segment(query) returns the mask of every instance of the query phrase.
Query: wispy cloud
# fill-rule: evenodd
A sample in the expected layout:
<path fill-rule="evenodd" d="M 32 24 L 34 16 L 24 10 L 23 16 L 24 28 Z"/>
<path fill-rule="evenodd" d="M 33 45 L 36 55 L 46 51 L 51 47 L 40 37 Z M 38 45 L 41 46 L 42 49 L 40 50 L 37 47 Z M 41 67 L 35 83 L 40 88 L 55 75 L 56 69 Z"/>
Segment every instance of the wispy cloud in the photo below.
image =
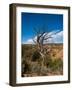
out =
<path fill-rule="evenodd" d="M 52 38 L 51 38 L 44 42 L 45 43 L 63 43 L 63 31 L 61 31 L 57 33 L 55 32 L 57 31 L 53 31 L 51 32 L 47 35 L 51 35 Z M 56 33 L 56 34 L 55 35 L 55 33 Z"/>
<path fill-rule="evenodd" d="M 51 43 L 63 43 L 63 31 L 61 31 L 57 33 L 55 32 L 57 31 L 53 31 L 49 33 L 45 36 L 48 37 L 46 36 L 51 35 L 52 38 L 48 39 L 49 40 L 44 41 L 44 44 Z M 36 44 L 33 42 L 36 41 L 37 37 L 36 35 L 34 38 L 32 38 L 28 39 L 25 43 L 24 41 L 23 44 Z M 56 33 L 56 34 L 55 35 L 55 33 Z M 35 41 L 33 41 L 33 40 L 34 40 Z"/>
<path fill-rule="evenodd" d="M 55 43 L 63 43 L 63 31 L 61 31 L 55 35 L 53 35 L 52 41 Z"/>

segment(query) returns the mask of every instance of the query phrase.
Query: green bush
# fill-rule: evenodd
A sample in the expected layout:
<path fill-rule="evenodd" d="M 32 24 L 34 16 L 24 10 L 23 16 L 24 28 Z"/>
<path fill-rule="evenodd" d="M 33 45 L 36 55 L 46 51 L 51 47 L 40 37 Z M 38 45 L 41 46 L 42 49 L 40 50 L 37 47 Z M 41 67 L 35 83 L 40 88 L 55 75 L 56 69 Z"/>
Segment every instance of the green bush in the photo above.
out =
<path fill-rule="evenodd" d="M 63 67 L 63 61 L 61 59 L 57 59 L 59 60 L 56 60 L 53 62 L 54 66 L 53 70 L 55 70 L 62 71 Z"/>
<path fill-rule="evenodd" d="M 45 58 L 44 65 L 47 67 L 48 71 L 54 72 L 58 72 L 56 71 L 61 72 L 63 71 L 63 61 L 61 59 L 57 59 L 53 60 L 51 57 L 51 56 L 46 55 Z"/>
<path fill-rule="evenodd" d="M 51 71 L 62 71 L 63 69 L 63 61 L 59 59 L 49 62 L 48 67 L 49 69 L 50 67 Z"/>

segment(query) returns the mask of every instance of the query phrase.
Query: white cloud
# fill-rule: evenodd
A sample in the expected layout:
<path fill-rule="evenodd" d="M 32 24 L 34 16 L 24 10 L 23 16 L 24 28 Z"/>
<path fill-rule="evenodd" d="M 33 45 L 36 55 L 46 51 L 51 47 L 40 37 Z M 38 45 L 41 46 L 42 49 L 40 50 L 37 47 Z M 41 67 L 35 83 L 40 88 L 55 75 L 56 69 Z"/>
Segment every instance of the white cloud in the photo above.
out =
<path fill-rule="evenodd" d="M 47 39 L 49 40 L 44 41 L 44 44 L 49 43 L 63 43 L 63 31 L 62 31 L 56 30 L 58 31 L 53 31 L 47 34 L 46 37 L 51 36 L 52 38 Z M 57 32 L 59 33 L 56 33 Z"/>
<path fill-rule="evenodd" d="M 25 42 L 24 40 L 23 44 L 34 44 L 34 43 L 32 39 L 29 39 Z"/>
<path fill-rule="evenodd" d="M 34 42 L 32 41 L 34 40 L 30 39 L 26 41 L 28 42 L 26 43 L 32 44 Z"/>
<path fill-rule="evenodd" d="M 49 43 L 63 43 L 63 31 L 61 31 L 57 33 L 55 32 L 57 31 L 53 31 L 49 33 L 45 36 L 48 37 L 46 36 L 51 35 L 52 38 L 48 39 L 49 40 L 44 41 L 44 44 Z M 26 44 L 36 44 L 33 42 L 36 41 L 37 37 L 38 36 L 33 37 L 35 38 L 29 39 L 25 42 L 23 43 Z M 58 31 L 59 31 L 59 30 L 58 29 Z M 55 33 L 57 34 L 54 34 Z M 33 41 L 33 40 L 34 40 L 35 41 Z"/>
<path fill-rule="evenodd" d="M 54 34 L 56 35 L 52 35 L 52 39 L 48 42 L 51 43 L 63 43 L 63 31 L 59 31 L 61 32 Z"/>

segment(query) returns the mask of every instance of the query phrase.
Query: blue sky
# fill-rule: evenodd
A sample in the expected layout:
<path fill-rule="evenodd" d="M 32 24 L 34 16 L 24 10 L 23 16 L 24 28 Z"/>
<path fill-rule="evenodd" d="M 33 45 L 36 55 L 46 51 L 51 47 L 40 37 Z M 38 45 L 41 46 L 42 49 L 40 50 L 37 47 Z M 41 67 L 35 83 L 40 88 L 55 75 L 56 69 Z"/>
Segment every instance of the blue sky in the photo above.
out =
<path fill-rule="evenodd" d="M 56 14 L 48 14 L 34 13 L 26 13 L 22 12 L 21 15 L 21 26 L 22 24 L 21 29 L 21 41 L 22 43 L 26 43 L 28 40 L 33 38 L 34 36 L 34 27 L 43 27 L 43 26 L 47 27 L 48 32 L 54 32 L 58 30 L 63 31 L 63 15 L 58 14 L 60 15 Z M 62 35 L 60 39 L 59 37 L 61 43 L 62 41 L 63 43 L 63 38 Z M 57 40 L 58 42 L 58 39 Z"/>

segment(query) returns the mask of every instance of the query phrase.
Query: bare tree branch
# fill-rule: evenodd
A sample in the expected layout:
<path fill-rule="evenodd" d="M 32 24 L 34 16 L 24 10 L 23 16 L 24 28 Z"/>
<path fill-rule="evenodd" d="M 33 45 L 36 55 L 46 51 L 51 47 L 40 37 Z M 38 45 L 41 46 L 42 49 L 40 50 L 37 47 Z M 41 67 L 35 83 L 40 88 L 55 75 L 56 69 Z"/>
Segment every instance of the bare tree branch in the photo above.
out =
<path fill-rule="evenodd" d="M 33 38 L 33 42 L 36 44 L 37 43 Z"/>
<path fill-rule="evenodd" d="M 48 35 L 50 36 L 55 35 L 60 32 L 60 30 L 56 32 L 51 34 L 52 35 Z"/>
<path fill-rule="evenodd" d="M 49 39 L 52 38 L 53 35 L 55 35 L 61 31 L 58 31 L 51 34 L 50 33 L 49 31 L 48 33 L 48 29 L 47 31 L 44 27 L 42 28 L 34 28 L 34 30 L 36 34 L 37 38 L 35 42 L 35 40 L 33 40 L 35 44 L 37 44 L 39 49 L 41 50 L 39 51 L 43 51 L 43 46 L 44 42 L 48 41 L 46 42 L 48 42 Z"/>
<path fill-rule="evenodd" d="M 46 40 L 50 38 L 51 38 L 53 37 L 48 37 L 43 39 Z"/>

